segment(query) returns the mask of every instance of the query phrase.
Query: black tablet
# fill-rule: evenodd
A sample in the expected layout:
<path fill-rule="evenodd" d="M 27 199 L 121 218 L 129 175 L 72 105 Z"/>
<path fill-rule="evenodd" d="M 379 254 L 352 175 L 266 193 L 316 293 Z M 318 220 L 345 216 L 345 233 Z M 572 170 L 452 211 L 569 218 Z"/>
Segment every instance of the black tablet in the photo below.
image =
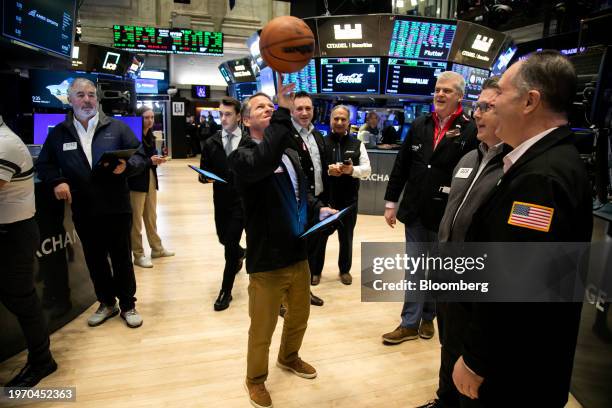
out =
<path fill-rule="evenodd" d="M 108 162 L 109 163 L 114 162 L 120 159 L 128 160 L 138 149 L 126 149 L 124 150 L 120 150 L 108 151 L 104 152 L 98 161 L 98 165 Z"/>
<path fill-rule="evenodd" d="M 354 209 L 355 205 L 352 205 L 330 216 L 319 222 L 302 234 L 299 238 L 304 238 L 310 235 L 333 222 L 339 219 L 343 216 L 350 211 Z"/>
<path fill-rule="evenodd" d="M 203 170 L 197 167 L 192 165 L 188 165 L 190 168 L 207 178 L 211 179 L 219 182 L 226 183 L 228 182 L 215 174 L 214 173 Z"/>

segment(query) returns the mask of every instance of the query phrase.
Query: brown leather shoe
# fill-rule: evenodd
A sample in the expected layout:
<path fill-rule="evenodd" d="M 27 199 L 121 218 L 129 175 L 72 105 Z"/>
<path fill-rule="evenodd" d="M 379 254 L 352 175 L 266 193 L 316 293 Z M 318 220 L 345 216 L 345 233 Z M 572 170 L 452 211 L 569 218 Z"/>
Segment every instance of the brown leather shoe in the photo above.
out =
<path fill-rule="evenodd" d="M 290 363 L 283 364 L 279 361 L 275 364 L 280 368 L 291 371 L 298 376 L 303 378 L 312 379 L 316 377 L 317 373 L 314 367 L 307 363 L 302 360 L 298 357 L 297 359 Z"/>
<path fill-rule="evenodd" d="M 311 278 L 311 285 L 313 286 L 317 286 L 320 282 L 321 275 L 312 275 Z"/>
<path fill-rule="evenodd" d="M 270 395 L 266 388 L 264 383 L 258 384 L 252 384 L 247 381 L 245 383 L 245 387 L 249 395 L 251 406 L 258 408 L 272 408 L 272 403 Z"/>
<path fill-rule="evenodd" d="M 406 328 L 399 326 L 393 331 L 382 335 L 383 343 L 386 344 L 399 344 L 405 341 L 417 339 L 419 336 L 419 331 L 415 328 Z"/>
<path fill-rule="evenodd" d="M 340 278 L 342 283 L 345 285 L 351 285 L 352 283 L 352 278 L 351 274 L 347 272 L 347 273 L 340 274 Z"/>
<path fill-rule="evenodd" d="M 424 339 L 430 339 L 434 336 L 435 330 L 434 326 L 433 321 L 422 320 L 418 331 L 419 336 Z"/>

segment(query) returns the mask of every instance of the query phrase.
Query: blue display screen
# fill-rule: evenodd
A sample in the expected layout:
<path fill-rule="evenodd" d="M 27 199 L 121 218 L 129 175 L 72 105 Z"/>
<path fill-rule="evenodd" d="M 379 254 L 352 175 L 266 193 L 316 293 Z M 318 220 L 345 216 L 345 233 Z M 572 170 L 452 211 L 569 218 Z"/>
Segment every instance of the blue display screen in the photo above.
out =
<path fill-rule="evenodd" d="M 283 74 L 283 85 L 291 83 L 296 83 L 295 91 L 304 91 L 308 93 L 317 93 L 317 86 L 316 73 L 315 62 L 312 58 L 309 63 L 300 71 L 295 73 Z"/>
<path fill-rule="evenodd" d="M 445 61 L 448 57 L 456 31 L 456 24 L 434 20 L 428 21 L 420 21 L 400 19 L 396 19 L 394 23 L 389 49 L 389 56 L 402 58 L 440 60 Z"/>

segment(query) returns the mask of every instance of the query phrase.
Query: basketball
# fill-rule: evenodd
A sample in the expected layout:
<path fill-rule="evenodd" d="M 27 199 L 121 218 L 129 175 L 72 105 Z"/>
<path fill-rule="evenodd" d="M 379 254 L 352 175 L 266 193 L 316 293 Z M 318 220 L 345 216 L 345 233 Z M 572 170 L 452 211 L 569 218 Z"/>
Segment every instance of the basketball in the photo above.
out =
<path fill-rule="evenodd" d="M 298 18 L 291 16 L 281 16 L 271 20 L 266 24 L 261 33 L 259 45 L 261 55 L 265 62 L 274 70 L 281 73 L 290 73 L 299 71 L 308 64 L 314 54 L 314 36 L 312 31 L 304 21 Z"/>

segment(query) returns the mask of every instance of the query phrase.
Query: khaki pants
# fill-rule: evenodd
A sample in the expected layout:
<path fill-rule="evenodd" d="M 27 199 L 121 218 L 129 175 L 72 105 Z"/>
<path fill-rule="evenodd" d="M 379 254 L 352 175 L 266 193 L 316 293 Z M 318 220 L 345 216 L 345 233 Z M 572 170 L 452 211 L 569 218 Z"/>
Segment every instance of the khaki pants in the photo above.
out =
<path fill-rule="evenodd" d="M 252 384 L 266 382 L 268 372 L 269 348 L 279 315 L 280 303 L 286 298 L 287 311 L 285 316 L 278 359 L 282 364 L 289 364 L 296 360 L 306 330 L 310 309 L 310 274 L 308 262 L 304 260 L 287 267 L 267 272 L 257 272 L 249 275 L 250 282 L 248 287 L 249 301 L 249 314 L 251 321 L 249 332 L 247 362 L 247 381 Z"/>
<path fill-rule="evenodd" d="M 131 239 L 132 251 L 135 258 L 144 256 L 144 250 L 141 236 L 143 220 L 149 244 L 152 249 L 160 252 L 163 248 L 161 240 L 157 232 L 156 217 L 157 219 L 156 210 L 157 193 L 153 171 L 149 170 L 151 173 L 149 176 L 149 191 L 145 193 L 132 191 L 130 193 L 133 219 L 131 233 Z"/>

